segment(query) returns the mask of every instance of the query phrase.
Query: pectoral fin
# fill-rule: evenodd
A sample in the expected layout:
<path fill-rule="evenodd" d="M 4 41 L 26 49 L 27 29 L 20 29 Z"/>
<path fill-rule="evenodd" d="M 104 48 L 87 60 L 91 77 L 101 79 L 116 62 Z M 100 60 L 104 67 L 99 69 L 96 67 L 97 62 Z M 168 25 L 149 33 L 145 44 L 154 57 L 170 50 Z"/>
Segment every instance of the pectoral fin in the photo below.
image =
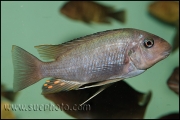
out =
<path fill-rule="evenodd" d="M 42 91 L 43 89 L 42 94 L 57 93 L 55 92 L 65 91 L 76 90 L 81 86 L 87 83 L 82 83 L 74 81 L 70 81 L 59 79 L 50 79 L 52 80 L 47 80 L 45 84 L 43 85 L 42 89 Z"/>
<path fill-rule="evenodd" d="M 99 90 L 92 96 L 80 105 L 81 106 L 90 100 L 97 95 L 110 86 L 115 82 L 122 80 L 123 79 L 112 79 L 108 80 L 96 83 L 97 84 L 92 85 L 79 88 L 80 89 L 84 89 L 94 87 L 101 86 Z"/>

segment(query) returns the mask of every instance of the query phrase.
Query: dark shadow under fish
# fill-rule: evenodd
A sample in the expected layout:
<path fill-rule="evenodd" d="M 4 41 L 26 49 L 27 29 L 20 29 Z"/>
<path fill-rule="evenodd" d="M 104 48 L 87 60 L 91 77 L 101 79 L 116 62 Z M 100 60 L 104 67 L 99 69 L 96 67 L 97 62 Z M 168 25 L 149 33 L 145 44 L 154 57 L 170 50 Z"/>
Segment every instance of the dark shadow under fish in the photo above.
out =
<path fill-rule="evenodd" d="M 167 82 L 169 88 L 177 94 L 179 95 L 179 67 L 176 67 L 173 72 L 169 78 Z"/>
<path fill-rule="evenodd" d="M 111 23 L 109 19 L 109 18 L 113 18 L 118 21 L 122 23 L 125 23 L 125 10 L 116 11 L 111 7 L 99 4 L 99 3 L 91 1 L 69 1 L 71 2 L 67 2 L 60 8 L 60 12 L 69 18 L 76 20 L 79 20 L 89 24 L 89 23 L 93 22 L 100 23 L 107 23 L 107 24 Z"/>
<path fill-rule="evenodd" d="M 81 107 L 89 105 L 90 109 L 86 110 L 75 110 L 77 111 L 69 110 L 65 110 L 66 113 L 73 117 L 81 119 L 90 118 L 90 119 L 99 118 L 127 118 L 132 119 L 130 118 L 135 118 L 142 119 L 144 116 L 145 111 L 148 104 L 151 98 L 151 92 L 147 93 L 148 94 L 141 93 L 135 90 L 125 82 L 123 81 L 119 81 L 114 84 L 105 90 L 100 94 L 92 99 Z M 94 88 L 89 88 L 87 89 L 64 92 L 55 93 L 49 94 L 45 94 L 44 97 L 52 101 L 57 105 L 57 104 L 61 105 L 63 102 L 64 106 L 66 103 L 71 109 L 75 104 L 79 105 L 93 95 L 100 87 L 92 87 Z"/>

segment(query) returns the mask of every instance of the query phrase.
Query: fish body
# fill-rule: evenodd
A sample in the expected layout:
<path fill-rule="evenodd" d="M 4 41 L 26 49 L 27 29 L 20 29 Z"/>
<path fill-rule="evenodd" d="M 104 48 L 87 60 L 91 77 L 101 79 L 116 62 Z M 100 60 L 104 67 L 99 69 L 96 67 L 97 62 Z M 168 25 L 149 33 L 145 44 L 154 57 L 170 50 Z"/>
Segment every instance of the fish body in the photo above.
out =
<path fill-rule="evenodd" d="M 65 3 L 60 10 L 61 13 L 72 19 L 76 20 L 80 20 L 86 22 L 84 23 L 89 23 L 93 21 L 93 22 L 102 23 L 109 23 L 111 22 L 107 19 L 110 17 L 115 19 L 123 23 L 125 22 L 125 12 L 124 10 L 118 11 L 116 11 L 111 7 L 99 4 L 100 3 L 89 1 L 70 1 Z"/>
<path fill-rule="evenodd" d="M 179 20 L 179 2 L 175 1 L 157 1 L 159 2 L 154 2 L 148 6 L 150 7 L 148 8 L 150 13 L 157 18 L 165 22 L 172 24 L 177 24 L 177 23 Z"/>
<path fill-rule="evenodd" d="M 121 29 L 111 30 L 100 32 L 90 35 L 76 39 L 74 41 L 63 44 L 57 45 L 41 45 L 36 47 L 42 58 L 52 61 L 48 62 L 43 62 L 38 59 L 37 58 L 21 48 L 17 46 L 13 46 L 12 53 L 13 57 L 14 71 L 14 90 L 18 91 L 27 87 L 37 82 L 43 78 L 51 77 L 56 79 L 48 81 L 43 85 L 43 94 L 59 92 L 65 90 L 76 90 L 83 86 L 93 82 L 95 86 L 100 86 L 118 81 L 124 79 L 136 76 L 142 73 L 149 68 L 169 55 L 171 50 L 171 45 L 163 39 L 157 36 L 147 32 L 141 30 L 130 28 Z M 88 86 L 83 88 L 89 88 Z"/>
<path fill-rule="evenodd" d="M 179 95 L 179 67 L 174 68 L 174 71 L 173 72 L 167 81 L 167 84 L 169 88 L 177 94 Z"/>

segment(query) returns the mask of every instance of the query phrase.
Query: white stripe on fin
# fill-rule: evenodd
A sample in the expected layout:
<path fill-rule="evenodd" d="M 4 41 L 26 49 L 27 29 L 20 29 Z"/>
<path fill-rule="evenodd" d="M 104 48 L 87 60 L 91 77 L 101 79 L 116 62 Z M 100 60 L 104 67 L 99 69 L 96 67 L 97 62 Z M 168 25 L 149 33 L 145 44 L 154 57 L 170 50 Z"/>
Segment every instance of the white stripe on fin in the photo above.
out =
<path fill-rule="evenodd" d="M 94 87 L 101 86 L 97 92 L 93 94 L 93 95 L 80 105 L 81 106 L 96 96 L 104 90 L 116 82 L 121 80 L 123 80 L 118 78 L 116 79 L 112 79 L 100 82 L 97 83 L 93 85 L 87 86 L 80 88 L 78 89 L 84 89 Z"/>
<path fill-rule="evenodd" d="M 100 86 L 112 83 L 122 80 L 123 79 L 118 78 L 116 79 L 111 79 L 104 81 L 99 82 L 95 84 L 89 86 L 85 86 L 78 89 L 84 89 L 94 87 Z"/>
<path fill-rule="evenodd" d="M 84 102 L 81 104 L 79 105 L 81 106 L 93 98 L 107 88 L 113 84 L 112 82 L 111 84 L 107 84 L 103 86 L 102 85 L 96 93 L 95 93 L 89 98 Z"/>

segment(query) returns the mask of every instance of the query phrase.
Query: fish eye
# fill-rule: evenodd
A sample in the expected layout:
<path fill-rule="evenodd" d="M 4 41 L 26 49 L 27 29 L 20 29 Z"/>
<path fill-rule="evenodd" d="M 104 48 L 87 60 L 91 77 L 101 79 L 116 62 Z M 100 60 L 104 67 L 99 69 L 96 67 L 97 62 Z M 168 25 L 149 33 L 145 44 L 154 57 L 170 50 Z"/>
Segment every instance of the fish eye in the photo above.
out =
<path fill-rule="evenodd" d="M 152 39 L 145 39 L 144 42 L 144 46 L 147 48 L 151 48 L 154 44 L 154 40 Z"/>

